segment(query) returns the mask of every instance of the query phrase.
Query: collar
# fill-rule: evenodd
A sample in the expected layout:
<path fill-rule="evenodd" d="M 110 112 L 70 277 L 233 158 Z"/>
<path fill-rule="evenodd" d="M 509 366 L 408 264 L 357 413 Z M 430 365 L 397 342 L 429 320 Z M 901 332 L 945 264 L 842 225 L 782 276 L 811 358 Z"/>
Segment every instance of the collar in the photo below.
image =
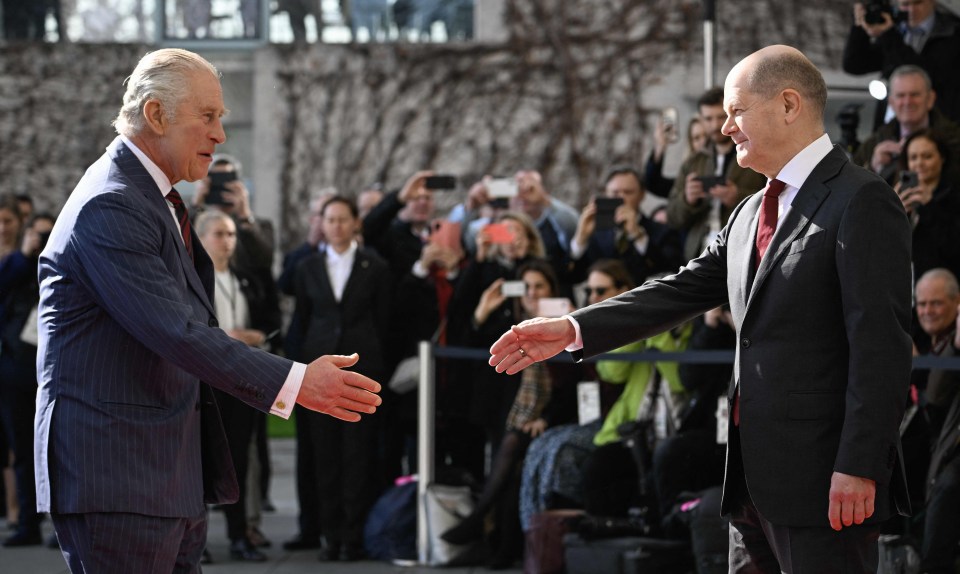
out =
<path fill-rule="evenodd" d="M 833 147 L 828 134 L 825 133 L 796 154 L 781 170 L 775 178 L 796 189 L 801 187 L 815 167 L 832 151 Z"/>
<path fill-rule="evenodd" d="M 123 135 L 119 135 L 122 141 L 133 153 L 140 161 L 158 187 L 165 198 L 168 193 L 172 189 L 172 185 L 167 177 L 159 167 L 139 148 L 128 138 Z"/>
<path fill-rule="evenodd" d="M 920 31 L 924 32 L 928 36 L 933 29 L 936 15 L 936 9 L 927 18 L 914 27 L 912 27 L 906 22 L 901 23 L 901 30 L 913 33 Z"/>
<path fill-rule="evenodd" d="M 358 244 L 354 239 L 351 243 L 347 250 L 340 254 L 335 251 L 331 246 L 327 245 L 325 251 L 327 259 L 329 263 L 338 263 L 342 261 L 352 259 L 355 255 L 358 248 Z"/>

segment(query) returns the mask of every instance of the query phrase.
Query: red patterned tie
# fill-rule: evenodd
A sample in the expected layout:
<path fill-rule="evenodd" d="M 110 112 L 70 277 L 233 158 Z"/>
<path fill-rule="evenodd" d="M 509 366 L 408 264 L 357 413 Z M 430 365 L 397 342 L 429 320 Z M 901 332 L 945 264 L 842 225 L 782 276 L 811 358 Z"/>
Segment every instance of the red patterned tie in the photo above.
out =
<path fill-rule="evenodd" d="M 779 180 L 775 179 L 770 181 L 766 190 L 763 196 L 756 239 L 756 266 L 759 267 L 760 262 L 768 247 L 776 229 L 778 216 L 779 202 L 778 198 L 785 188 L 785 183 Z"/>
<path fill-rule="evenodd" d="M 175 214 L 179 223 L 183 241 L 189 256 L 193 259 L 191 226 L 188 213 L 182 198 L 176 189 L 171 189 L 166 198 L 174 207 Z"/>

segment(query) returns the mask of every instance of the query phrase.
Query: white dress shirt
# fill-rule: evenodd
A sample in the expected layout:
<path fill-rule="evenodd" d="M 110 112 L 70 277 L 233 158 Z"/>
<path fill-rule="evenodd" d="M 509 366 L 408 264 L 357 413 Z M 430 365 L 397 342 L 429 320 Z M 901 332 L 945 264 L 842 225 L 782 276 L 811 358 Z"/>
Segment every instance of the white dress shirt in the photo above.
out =
<path fill-rule="evenodd" d="M 327 272 L 334 295 L 337 302 L 341 301 L 346 284 L 350 276 L 354 262 L 358 245 L 356 241 L 352 241 L 347 249 L 342 253 L 337 253 L 332 247 L 328 245 L 325 252 L 325 259 Z"/>

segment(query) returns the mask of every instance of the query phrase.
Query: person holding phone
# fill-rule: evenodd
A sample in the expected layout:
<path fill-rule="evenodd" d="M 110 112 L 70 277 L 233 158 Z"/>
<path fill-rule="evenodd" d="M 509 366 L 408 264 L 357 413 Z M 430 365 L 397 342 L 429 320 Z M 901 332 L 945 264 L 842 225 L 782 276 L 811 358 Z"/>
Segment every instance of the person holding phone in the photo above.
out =
<path fill-rule="evenodd" d="M 721 229 L 735 208 L 744 198 L 765 186 L 765 179 L 753 170 L 739 166 L 736 161 L 736 150 L 732 139 L 721 131 L 726 115 L 723 109 L 724 89 L 715 86 L 702 94 L 697 105 L 700 120 L 707 134 L 708 140 L 706 147 L 683 162 L 669 197 L 667 206 L 668 224 L 685 234 L 683 260 L 687 261 L 699 255 Z M 705 186 L 703 177 L 720 178 L 707 180 L 713 183 Z"/>
<path fill-rule="evenodd" d="M 644 183 L 647 190 L 659 197 L 668 198 L 671 190 L 675 183 L 675 179 L 664 176 L 662 171 L 665 152 L 669 144 L 673 143 L 678 140 L 671 139 L 670 134 L 671 129 L 674 135 L 679 128 L 675 125 L 669 128 L 663 115 L 658 121 L 654 135 L 654 148 L 651 152 L 644 167 Z M 707 134 L 700 118 L 695 116 L 688 121 L 686 132 L 686 152 L 683 161 L 704 149 L 707 143 Z"/>
<path fill-rule="evenodd" d="M 611 169 L 605 177 L 603 196 L 591 201 L 581 212 L 576 231 L 570 245 L 571 257 L 575 262 L 571 275 L 576 282 L 586 278 L 588 268 L 597 261 L 609 258 L 623 261 L 637 285 L 654 273 L 674 272 L 684 263 L 680 237 L 678 232 L 645 216 L 640 209 L 645 193 L 639 173 L 630 166 L 619 166 Z M 608 212 L 604 213 L 603 208 L 605 202 L 611 202 Z"/>
<path fill-rule="evenodd" d="M 215 209 L 232 217 L 237 228 L 237 242 L 236 251 L 233 257 L 235 266 L 258 275 L 263 282 L 272 277 L 272 269 L 275 245 L 273 224 L 269 220 L 255 217 L 251 207 L 249 191 L 242 179 L 242 166 L 238 159 L 227 154 L 217 154 L 212 161 L 206 178 L 199 180 L 196 185 L 192 203 L 194 216 L 208 209 Z"/>
<path fill-rule="evenodd" d="M 912 133 L 904 143 L 900 164 L 903 170 L 895 188 L 911 221 L 912 227 L 912 256 L 914 268 L 914 277 L 919 277 L 928 270 L 939 267 L 945 267 L 955 274 L 960 274 L 960 213 L 960 197 L 957 192 L 958 170 L 945 137 L 941 132 L 931 129 L 925 129 Z"/>

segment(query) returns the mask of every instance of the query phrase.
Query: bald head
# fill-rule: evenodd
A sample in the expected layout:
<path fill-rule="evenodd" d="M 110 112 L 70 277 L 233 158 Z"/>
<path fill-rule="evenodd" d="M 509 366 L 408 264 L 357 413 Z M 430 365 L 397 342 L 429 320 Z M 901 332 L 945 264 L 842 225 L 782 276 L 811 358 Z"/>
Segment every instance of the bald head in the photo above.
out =
<path fill-rule="evenodd" d="M 804 54 L 793 47 L 782 45 L 774 45 L 762 49 L 744 59 L 737 66 L 743 65 L 747 88 L 762 98 L 772 98 L 784 90 L 789 89 L 795 90 L 802 96 L 809 108 L 809 114 L 822 120 L 827 98 L 827 89 L 822 74 Z"/>
<path fill-rule="evenodd" d="M 728 116 L 722 131 L 733 139 L 736 146 L 738 163 L 773 179 L 789 160 L 824 133 L 823 114 L 826 101 L 826 87 L 822 76 L 815 66 L 799 51 L 789 46 L 776 45 L 763 48 L 740 61 L 728 74 L 724 88 L 724 108 Z"/>

